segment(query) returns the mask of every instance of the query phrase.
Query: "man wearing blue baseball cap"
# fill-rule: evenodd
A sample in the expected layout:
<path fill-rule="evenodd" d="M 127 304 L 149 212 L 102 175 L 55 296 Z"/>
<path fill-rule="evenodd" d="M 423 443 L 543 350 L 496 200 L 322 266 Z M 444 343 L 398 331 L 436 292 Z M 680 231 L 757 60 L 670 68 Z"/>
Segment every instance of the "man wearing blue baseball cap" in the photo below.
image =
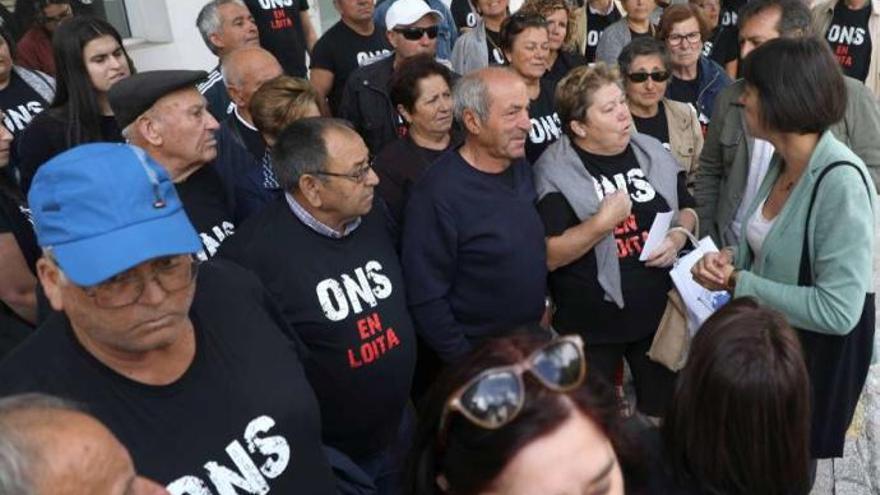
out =
<path fill-rule="evenodd" d="M 79 146 L 52 159 L 39 170 L 28 195 L 38 241 L 44 253 L 37 265 L 39 277 L 55 314 L 0 364 L 0 396 L 41 391 L 83 404 L 128 447 L 139 472 L 166 485 L 171 494 L 239 493 L 334 493 L 334 480 L 320 446 L 321 428 L 317 403 L 301 364 L 302 345 L 286 327 L 256 277 L 241 268 L 218 260 L 200 267 L 193 256 L 202 245 L 183 208 L 168 173 L 139 148 L 123 144 L 98 143 Z"/>

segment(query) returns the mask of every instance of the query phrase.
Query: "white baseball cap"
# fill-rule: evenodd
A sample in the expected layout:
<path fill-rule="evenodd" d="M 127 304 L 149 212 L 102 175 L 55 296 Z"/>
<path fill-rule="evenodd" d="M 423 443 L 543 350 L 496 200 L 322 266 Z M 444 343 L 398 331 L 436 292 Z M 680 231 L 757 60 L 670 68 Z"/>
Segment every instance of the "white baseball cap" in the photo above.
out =
<path fill-rule="evenodd" d="M 398 26 L 407 26 L 415 23 L 426 15 L 430 14 L 434 16 L 438 22 L 442 22 L 443 16 L 439 11 L 430 8 L 424 0 L 396 0 L 386 13 L 385 20 L 386 29 L 390 31 Z"/>

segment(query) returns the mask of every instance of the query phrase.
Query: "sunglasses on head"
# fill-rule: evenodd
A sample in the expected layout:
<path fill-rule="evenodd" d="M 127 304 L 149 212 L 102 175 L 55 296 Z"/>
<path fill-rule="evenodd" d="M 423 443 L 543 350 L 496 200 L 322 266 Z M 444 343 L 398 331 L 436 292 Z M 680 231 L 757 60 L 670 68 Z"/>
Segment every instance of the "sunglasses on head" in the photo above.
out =
<path fill-rule="evenodd" d="M 427 35 L 429 39 L 435 39 L 438 35 L 439 29 L 437 25 L 423 28 L 416 27 L 398 28 L 394 28 L 394 31 L 399 33 L 406 39 L 412 41 L 416 41 L 421 39 L 423 35 Z"/>
<path fill-rule="evenodd" d="M 669 79 L 670 75 L 670 71 L 654 71 L 649 73 L 645 72 L 639 72 L 631 73 L 627 74 L 627 78 L 632 82 L 637 83 L 642 83 L 648 80 L 649 76 L 654 82 L 663 82 Z"/>
<path fill-rule="evenodd" d="M 522 374 L 529 371 L 545 388 L 558 392 L 566 392 L 574 389 L 581 385 L 586 374 L 586 361 L 581 337 L 576 335 L 566 335 L 558 338 L 544 345 L 522 361 L 511 365 L 487 369 L 470 380 L 450 396 L 443 410 L 438 431 L 439 444 L 444 445 L 450 413 L 458 412 L 472 423 L 482 428 L 491 430 L 498 429 L 511 422 L 520 412 L 525 402 L 525 387 Z"/>

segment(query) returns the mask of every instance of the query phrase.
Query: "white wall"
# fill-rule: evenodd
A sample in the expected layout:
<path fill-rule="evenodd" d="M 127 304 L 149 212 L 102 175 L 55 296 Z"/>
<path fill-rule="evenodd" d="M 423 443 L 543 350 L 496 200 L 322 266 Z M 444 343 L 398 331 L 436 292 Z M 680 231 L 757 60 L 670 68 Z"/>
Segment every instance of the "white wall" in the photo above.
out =
<path fill-rule="evenodd" d="M 205 0 L 125 0 L 133 38 L 125 42 L 138 71 L 165 69 L 199 69 L 210 70 L 216 65 L 217 59 L 206 47 L 195 25 L 195 19 Z"/>
<path fill-rule="evenodd" d="M 206 47 L 195 25 L 195 19 L 206 0 L 125 0 L 126 7 L 133 38 L 126 41 L 127 49 L 139 71 L 166 69 L 197 69 L 211 70 L 217 63 L 217 59 Z M 329 8 L 333 12 L 332 4 L 326 6 L 322 5 L 316 0 L 310 0 L 310 16 L 319 36 L 322 31 L 320 10 Z"/>

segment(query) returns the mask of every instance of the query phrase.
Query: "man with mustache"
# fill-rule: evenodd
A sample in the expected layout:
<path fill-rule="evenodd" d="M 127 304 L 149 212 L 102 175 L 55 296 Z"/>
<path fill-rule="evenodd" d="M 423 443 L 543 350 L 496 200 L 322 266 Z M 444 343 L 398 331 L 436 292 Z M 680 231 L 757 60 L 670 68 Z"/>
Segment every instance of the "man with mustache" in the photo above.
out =
<path fill-rule="evenodd" d="M 402 258 L 411 311 L 421 338 L 447 363 L 463 356 L 480 341 L 516 327 L 539 322 L 544 308 L 545 283 L 547 273 L 543 226 L 535 208 L 536 195 L 531 168 L 525 160 L 525 144 L 530 127 L 527 90 L 521 78 L 507 69 L 490 67 L 464 76 L 454 90 L 454 115 L 465 132 L 464 145 L 439 157 L 413 188 L 404 216 Z"/>
<path fill-rule="evenodd" d="M 188 216 L 199 233 L 203 246 L 198 255 L 202 260 L 212 257 L 225 239 L 235 232 L 235 203 L 232 189 L 224 184 L 212 164 L 232 157 L 219 155 L 215 133 L 220 126 L 208 110 L 206 99 L 197 90 L 195 84 L 206 76 L 204 71 L 165 70 L 141 72 L 115 84 L 108 95 L 117 122 L 128 142 L 139 147 L 165 168 L 174 183 Z"/>

